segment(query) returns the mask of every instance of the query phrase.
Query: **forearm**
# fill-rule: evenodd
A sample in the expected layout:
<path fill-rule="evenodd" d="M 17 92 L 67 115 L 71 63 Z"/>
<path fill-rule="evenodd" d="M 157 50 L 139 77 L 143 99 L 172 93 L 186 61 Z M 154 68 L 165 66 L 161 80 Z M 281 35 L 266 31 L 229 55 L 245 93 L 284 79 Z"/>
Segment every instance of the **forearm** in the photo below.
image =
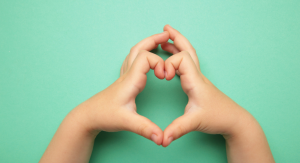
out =
<path fill-rule="evenodd" d="M 59 127 L 50 143 L 42 157 L 39 163 L 61 163 L 59 162 L 69 163 L 67 162 L 78 163 L 89 162 L 90 157 L 93 149 L 94 140 L 98 132 L 92 133 L 86 129 L 86 127 L 77 118 L 74 114 L 73 110 L 72 112 L 68 114 Z"/>
<path fill-rule="evenodd" d="M 259 163 L 273 163 L 275 162 L 270 149 L 265 135 L 261 127 L 257 121 L 251 116 L 249 117 L 251 118 L 244 118 L 247 119 L 243 121 L 237 131 L 231 135 L 225 135 L 224 137 L 226 140 L 226 147 L 228 162 L 231 163 L 254 163 L 252 162 Z"/>

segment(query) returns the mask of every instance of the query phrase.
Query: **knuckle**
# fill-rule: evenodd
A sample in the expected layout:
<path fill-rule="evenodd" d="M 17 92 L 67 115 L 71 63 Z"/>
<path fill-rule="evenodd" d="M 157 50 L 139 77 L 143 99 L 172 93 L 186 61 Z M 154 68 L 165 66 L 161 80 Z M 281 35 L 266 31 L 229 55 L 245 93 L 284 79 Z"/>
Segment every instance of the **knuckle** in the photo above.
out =
<path fill-rule="evenodd" d="M 184 55 L 189 54 L 188 51 L 184 50 L 180 52 Z"/>
<path fill-rule="evenodd" d="M 183 52 L 182 50 L 182 55 L 185 57 L 190 56 L 189 52 L 184 50 Z"/>
<path fill-rule="evenodd" d="M 123 65 L 127 64 L 125 63 L 128 62 L 128 59 L 130 55 L 129 53 L 124 60 Z"/>
<path fill-rule="evenodd" d="M 136 51 L 136 49 L 137 51 L 136 46 L 134 46 L 130 49 L 130 53 L 132 53 Z"/>
<path fill-rule="evenodd" d="M 140 57 L 147 56 L 147 51 L 145 50 L 141 50 L 137 53 L 136 57 Z"/>
<path fill-rule="evenodd" d="M 145 124 L 141 124 L 138 128 L 137 130 L 138 134 L 142 135 L 146 135 L 148 126 Z"/>
<path fill-rule="evenodd" d="M 143 54 L 147 52 L 146 50 L 140 50 L 138 54 Z"/>
<path fill-rule="evenodd" d="M 192 46 L 191 49 L 194 53 L 196 53 L 196 49 Z"/>
<path fill-rule="evenodd" d="M 182 126 L 178 126 L 178 129 L 179 133 L 182 133 L 179 135 L 178 136 L 186 134 L 187 130 L 183 127 Z"/>
<path fill-rule="evenodd" d="M 127 62 L 129 67 L 130 67 L 134 59 L 132 55 L 131 54 L 128 58 L 128 61 Z"/>

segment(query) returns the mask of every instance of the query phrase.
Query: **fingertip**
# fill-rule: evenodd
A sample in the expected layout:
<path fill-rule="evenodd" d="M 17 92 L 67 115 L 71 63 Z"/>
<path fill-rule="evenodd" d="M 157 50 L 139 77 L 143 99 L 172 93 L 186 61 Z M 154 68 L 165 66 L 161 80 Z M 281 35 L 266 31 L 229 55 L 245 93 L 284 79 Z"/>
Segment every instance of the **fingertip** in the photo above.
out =
<path fill-rule="evenodd" d="M 156 144 L 158 145 L 162 145 L 163 139 L 163 131 L 159 128 L 160 129 L 155 129 L 151 136 L 151 140 Z"/>
<path fill-rule="evenodd" d="M 169 32 L 167 31 L 162 31 L 164 32 L 157 34 L 159 35 L 163 35 L 165 37 L 169 37 Z"/>
<path fill-rule="evenodd" d="M 173 140 L 173 136 L 167 136 L 169 137 L 164 137 L 162 144 L 163 147 L 166 147 L 170 145 L 174 139 Z"/>
<path fill-rule="evenodd" d="M 164 64 L 160 62 L 156 65 L 156 66 L 154 70 L 155 76 L 160 79 L 164 79 L 165 78 L 164 71 Z"/>
<path fill-rule="evenodd" d="M 169 33 L 169 38 L 173 41 L 174 41 L 176 36 L 181 35 L 180 32 L 168 24 L 164 26 L 164 31 L 168 31 Z"/>
<path fill-rule="evenodd" d="M 167 23 L 163 28 L 163 32 L 164 30 L 165 32 L 168 25 Z"/>
<path fill-rule="evenodd" d="M 163 33 L 169 36 L 170 33 L 168 31 L 164 31 Z"/>
<path fill-rule="evenodd" d="M 170 24 L 166 24 L 163 29 L 165 31 L 167 31 L 167 28 L 172 26 L 168 25 Z"/>
<path fill-rule="evenodd" d="M 163 32 L 158 35 L 164 35 L 162 36 L 168 37 L 169 40 L 169 35 L 171 34 L 167 31 L 163 31 Z"/>
<path fill-rule="evenodd" d="M 166 147 L 169 146 L 163 143 L 162 146 L 164 147 Z"/>
<path fill-rule="evenodd" d="M 160 79 L 164 79 L 165 77 L 164 76 L 164 72 L 158 72 L 156 71 L 154 72 L 156 77 Z"/>
<path fill-rule="evenodd" d="M 168 74 L 170 73 L 165 73 L 168 75 L 164 78 L 167 78 L 165 79 L 169 81 L 172 80 L 174 78 L 175 74 L 176 73 L 173 73 L 169 75 Z"/>
<path fill-rule="evenodd" d="M 168 143 L 169 146 L 173 140 L 173 137 L 168 137 L 167 141 Z"/>
<path fill-rule="evenodd" d="M 154 36 L 155 41 L 159 43 L 163 43 L 168 41 L 169 39 L 169 35 L 171 34 L 167 31 L 164 31 L 164 32 L 157 34 L 155 38 Z"/>
<path fill-rule="evenodd" d="M 162 144 L 164 136 L 163 136 L 164 134 L 162 130 L 156 125 L 153 123 L 149 126 L 149 130 L 147 131 L 150 131 L 149 136 L 148 134 L 144 135 L 143 136 L 148 139 L 149 139 L 155 143 L 155 144 L 160 145 Z"/>
<path fill-rule="evenodd" d="M 158 136 L 156 134 L 152 134 L 151 136 L 151 140 L 155 143 L 158 144 L 158 140 L 157 142 Z"/>
<path fill-rule="evenodd" d="M 168 64 L 170 63 L 166 63 L 165 68 L 165 79 L 169 81 L 170 80 L 174 78 L 175 74 L 175 68 L 171 65 Z"/>
<path fill-rule="evenodd" d="M 166 79 L 168 81 L 172 80 L 172 79 L 174 76 L 173 77 L 169 75 L 166 75 L 169 73 L 166 72 L 165 80 Z"/>

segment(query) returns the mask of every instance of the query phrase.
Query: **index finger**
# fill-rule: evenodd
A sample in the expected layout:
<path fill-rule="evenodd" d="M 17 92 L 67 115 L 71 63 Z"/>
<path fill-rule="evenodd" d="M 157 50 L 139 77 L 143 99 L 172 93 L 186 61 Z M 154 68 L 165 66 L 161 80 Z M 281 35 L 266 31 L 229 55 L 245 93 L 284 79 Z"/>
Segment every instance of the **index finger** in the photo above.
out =
<path fill-rule="evenodd" d="M 169 39 L 169 33 L 168 31 L 164 31 L 164 32 L 157 34 L 151 36 L 144 39 L 131 48 L 130 53 L 128 59 L 128 63 L 129 67 L 130 67 L 137 55 L 141 50 L 151 51 L 152 50 L 158 46 L 158 44 L 161 44 L 167 42 Z"/>
<path fill-rule="evenodd" d="M 178 31 L 169 25 L 168 24 L 164 26 L 164 31 L 168 31 L 170 35 L 169 35 L 171 40 L 173 41 L 176 48 L 181 51 L 188 51 L 196 65 L 199 70 L 200 70 L 199 61 L 196 52 L 194 48 L 185 36 L 184 36 Z"/>

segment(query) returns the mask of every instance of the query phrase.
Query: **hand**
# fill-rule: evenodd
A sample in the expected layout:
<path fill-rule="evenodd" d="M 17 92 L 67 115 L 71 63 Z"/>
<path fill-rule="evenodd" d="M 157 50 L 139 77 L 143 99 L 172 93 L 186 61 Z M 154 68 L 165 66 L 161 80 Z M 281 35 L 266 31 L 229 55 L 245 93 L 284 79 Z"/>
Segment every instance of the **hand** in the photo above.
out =
<path fill-rule="evenodd" d="M 42 157 L 39 163 L 56 162 L 73 162 L 89 162 L 95 138 L 100 131 L 106 131 L 111 132 L 124 130 L 133 132 L 152 140 L 158 145 L 162 145 L 163 135 L 163 131 L 156 125 L 148 119 L 136 113 L 135 97 L 144 89 L 147 78 L 146 74 L 150 69 L 154 69 L 155 75 L 160 79 L 164 79 L 164 63 L 163 59 L 149 51 L 155 48 L 160 44 L 168 41 L 169 37 L 169 32 L 164 32 L 159 34 L 154 35 L 143 40 L 132 48 L 129 54 L 126 58 L 121 69 L 121 77 L 115 81 L 112 85 L 92 97 L 75 108 L 68 114 L 59 127 Z"/>
<path fill-rule="evenodd" d="M 167 24 L 164 28 L 164 30 L 170 32 L 170 39 L 174 41 L 174 44 L 169 43 L 165 43 L 162 45 L 162 49 L 172 53 L 174 53 L 174 55 L 168 58 L 165 62 L 166 79 L 171 80 L 175 75 L 175 69 L 180 75 L 181 83 L 183 90 L 188 96 L 189 100 L 187 106 L 186 106 L 184 115 L 173 121 L 164 131 L 164 137 L 163 146 L 167 146 L 174 140 L 191 131 L 199 131 L 211 134 L 231 134 L 241 117 L 250 117 L 251 115 L 244 109 L 238 105 L 214 86 L 205 76 L 201 73 L 199 63 L 195 49 L 193 47 L 185 37 L 176 30 Z"/>
<path fill-rule="evenodd" d="M 175 75 L 175 69 L 180 75 L 181 83 L 183 90 L 188 96 L 189 100 L 187 106 L 186 106 L 184 115 L 178 118 L 167 127 L 164 132 L 164 137 L 163 146 L 167 146 L 174 140 L 191 131 L 199 131 L 211 134 L 228 134 L 231 132 L 231 128 L 235 125 L 241 115 L 247 115 L 247 112 L 239 106 L 219 90 L 201 73 L 198 58 L 195 50 L 188 40 L 176 30 L 167 25 L 164 30 L 170 32 L 170 37 L 174 42 L 174 44 L 168 43 L 163 44 L 162 47 L 165 50 L 175 54 L 165 61 L 166 79 L 171 80 Z"/>
<path fill-rule="evenodd" d="M 226 144 L 228 160 L 230 162 L 274 162 L 274 160 L 263 131 L 258 123 L 252 115 L 219 90 L 201 73 L 198 58 L 195 50 L 186 38 L 176 30 L 167 24 L 163 31 L 168 31 L 170 35 L 170 38 L 175 44 L 167 43 L 162 44 L 162 49 L 174 54 L 165 61 L 166 80 L 171 80 L 175 75 L 175 70 L 180 76 L 181 84 L 184 92 L 188 95 L 189 100 L 183 115 L 172 122 L 164 131 L 163 147 L 166 147 L 174 140 L 192 131 L 198 131 L 211 134 L 222 134 L 226 140 Z"/>
<path fill-rule="evenodd" d="M 160 44 L 168 41 L 169 37 L 169 32 L 164 32 L 159 34 L 154 35 L 143 40 L 137 44 L 131 49 L 129 54 L 126 58 L 121 68 L 120 77 L 119 79 L 106 89 L 99 93 L 80 105 L 77 109 L 89 116 L 84 119 L 88 119 L 87 125 L 90 131 L 105 131 L 112 132 L 124 130 L 130 131 L 136 133 L 154 141 L 156 144 L 161 145 L 163 137 L 163 131 L 155 124 L 145 117 L 137 114 L 136 109 L 135 98 L 145 87 L 147 78 L 146 74 L 150 69 L 154 69 L 155 75 L 160 79 L 164 79 L 164 63 L 163 59 L 149 51 L 155 48 Z"/>

